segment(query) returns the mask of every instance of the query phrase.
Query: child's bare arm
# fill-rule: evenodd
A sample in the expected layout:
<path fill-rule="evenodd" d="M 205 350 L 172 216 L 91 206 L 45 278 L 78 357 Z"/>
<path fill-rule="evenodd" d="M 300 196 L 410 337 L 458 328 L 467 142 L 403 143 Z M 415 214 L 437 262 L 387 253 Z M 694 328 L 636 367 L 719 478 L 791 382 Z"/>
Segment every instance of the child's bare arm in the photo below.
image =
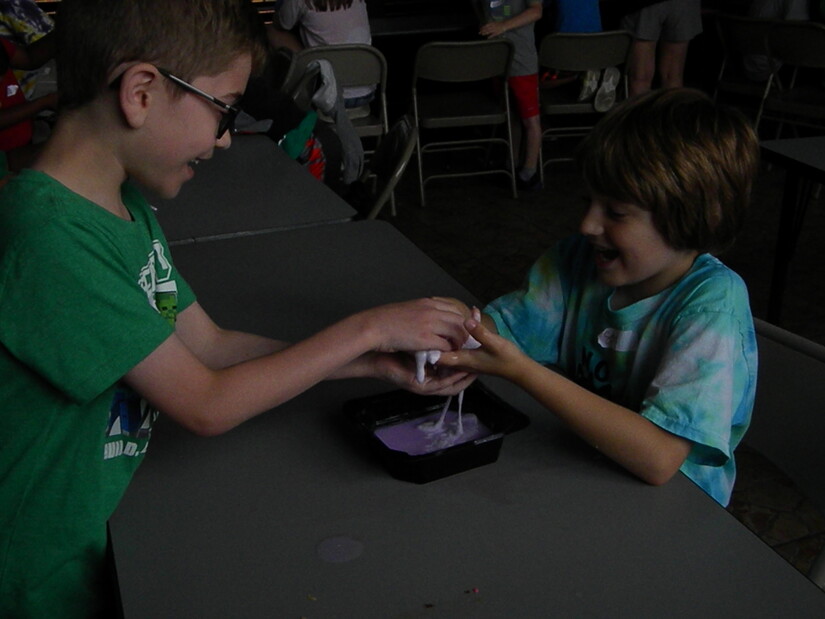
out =
<path fill-rule="evenodd" d="M 37 40 L 26 47 L 17 47 L 14 54 L 10 60 L 10 64 L 14 69 L 29 70 L 37 69 L 54 57 L 56 49 L 56 38 L 54 32 L 50 32 Z"/>
<path fill-rule="evenodd" d="M 512 30 L 530 24 L 534 23 L 541 19 L 543 13 L 541 3 L 529 6 L 521 13 L 509 19 L 498 21 L 493 21 L 482 24 L 479 34 L 488 38 L 499 36 L 507 31 Z"/>
<path fill-rule="evenodd" d="M 439 364 L 475 372 L 498 375 L 518 385 L 556 415 L 582 438 L 616 462 L 648 483 L 659 485 L 669 480 L 678 470 L 688 455 L 692 445 L 689 441 L 663 430 L 634 411 L 616 404 L 581 387 L 572 381 L 534 361 L 519 350 L 515 344 L 470 321 L 467 326 L 472 336 L 482 343 L 482 348 L 470 351 L 463 350 L 442 354 Z"/>
<path fill-rule="evenodd" d="M 220 434 L 259 413 L 283 403 L 325 378 L 380 375 L 389 366 L 377 364 L 376 357 L 364 357 L 365 353 L 426 349 L 448 350 L 460 345 L 466 337 L 462 316 L 446 303 L 431 299 L 420 300 L 374 308 L 349 317 L 298 343 L 291 344 L 236 332 L 219 330 L 198 306 L 192 306 L 179 315 L 177 331 L 125 376 L 125 380 L 155 406 L 196 433 L 207 435 Z M 464 375 L 459 373 L 443 383 L 461 381 Z"/>
<path fill-rule="evenodd" d="M 12 126 L 20 122 L 34 117 L 41 112 L 50 109 L 56 109 L 59 95 L 55 92 L 32 100 L 24 102 L 16 106 L 0 109 L 0 129 Z"/>

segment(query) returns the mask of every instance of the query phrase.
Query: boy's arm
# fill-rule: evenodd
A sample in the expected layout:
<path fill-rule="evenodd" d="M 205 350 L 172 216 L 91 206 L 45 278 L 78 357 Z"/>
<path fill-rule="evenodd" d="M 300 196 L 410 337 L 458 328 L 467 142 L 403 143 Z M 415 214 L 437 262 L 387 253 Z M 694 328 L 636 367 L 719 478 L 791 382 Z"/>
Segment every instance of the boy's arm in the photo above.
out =
<path fill-rule="evenodd" d="M 523 12 L 508 19 L 500 21 L 492 21 L 482 24 L 479 34 L 488 38 L 499 36 L 508 31 L 516 29 L 539 21 L 542 17 L 543 11 L 541 2 L 529 5 Z"/>
<path fill-rule="evenodd" d="M 456 351 L 443 354 L 438 364 L 501 376 L 519 386 L 556 415 L 577 434 L 597 449 L 646 482 L 657 485 L 667 482 L 679 469 L 691 450 L 690 441 L 670 433 L 631 410 L 614 403 L 583 388 L 572 381 L 534 361 L 520 351 L 516 345 L 473 321 L 468 321 L 467 325 L 469 333 L 482 343 L 482 348 L 472 351 Z"/>
<path fill-rule="evenodd" d="M 0 109 L 0 129 L 6 128 L 28 119 L 33 118 L 39 113 L 48 109 L 56 109 L 58 102 L 58 94 L 54 92 L 12 107 L 8 107 Z"/>
<path fill-rule="evenodd" d="M 54 30 L 25 47 L 16 47 L 14 55 L 10 59 L 10 64 L 14 69 L 29 70 L 37 69 L 54 57 L 56 49 L 56 40 Z"/>
<path fill-rule="evenodd" d="M 209 368 L 216 370 L 282 350 L 288 346 L 288 342 L 280 341 L 254 334 L 224 329 L 215 324 L 199 304 L 195 302 L 178 315 L 176 323 L 176 334 L 200 361 Z"/>
<path fill-rule="evenodd" d="M 124 377 L 125 381 L 159 409 L 192 431 L 206 435 L 219 434 L 260 413 L 287 401 L 323 379 L 335 377 L 377 376 L 390 365 L 378 361 L 382 355 L 364 355 L 372 351 L 388 353 L 397 350 L 437 349 L 444 351 L 460 346 L 466 337 L 462 316 L 445 303 L 432 299 L 420 300 L 378 307 L 351 316 L 298 343 L 291 344 L 217 328 L 199 306 L 192 305 L 179 315 L 176 333 L 172 335 Z M 468 378 L 462 372 L 445 379 L 433 379 L 433 389 L 443 388 Z"/>
<path fill-rule="evenodd" d="M 215 324 L 198 303 L 194 303 L 179 315 L 176 325 L 176 333 L 202 364 L 214 370 L 278 352 L 288 347 L 291 343 L 249 333 L 224 329 Z M 325 378 L 334 379 L 371 377 L 384 379 L 406 389 L 429 394 L 452 393 L 471 381 L 464 372 L 433 378 L 422 385 L 415 381 L 413 358 L 409 354 L 367 353 L 340 368 Z"/>

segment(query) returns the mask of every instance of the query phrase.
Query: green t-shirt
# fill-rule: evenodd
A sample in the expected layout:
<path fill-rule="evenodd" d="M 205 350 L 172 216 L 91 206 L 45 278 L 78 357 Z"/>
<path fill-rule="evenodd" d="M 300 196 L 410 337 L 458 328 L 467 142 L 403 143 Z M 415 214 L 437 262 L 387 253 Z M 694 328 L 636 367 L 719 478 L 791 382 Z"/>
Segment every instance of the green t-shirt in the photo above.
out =
<path fill-rule="evenodd" d="M 100 589 L 106 544 L 106 522 L 118 503 L 146 449 L 156 411 L 118 381 L 173 333 L 175 316 L 194 301 L 194 295 L 172 265 L 164 236 L 148 204 L 132 186 L 124 184 L 121 196 L 133 219 L 125 221 L 73 192 L 43 173 L 26 169 L 0 191 L 0 453 L 0 616 L 88 616 L 102 597 Z"/>

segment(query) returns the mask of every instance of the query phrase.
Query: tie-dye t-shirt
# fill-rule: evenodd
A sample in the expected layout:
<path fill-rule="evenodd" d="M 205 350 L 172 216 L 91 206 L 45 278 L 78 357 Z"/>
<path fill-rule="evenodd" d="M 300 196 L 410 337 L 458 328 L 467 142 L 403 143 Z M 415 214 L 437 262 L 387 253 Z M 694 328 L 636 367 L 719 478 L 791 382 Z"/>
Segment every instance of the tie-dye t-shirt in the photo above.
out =
<path fill-rule="evenodd" d="M 746 286 L 739 276 L 709 254 L 699 255 L 689 272 L 674 285 L 656 295 L 615 311 L 609 306 L 613 289 L 599 282 L 589 242 L 575 235 L 541 257 L 530 271 L 524 288 L 495 300 L 484 310 L 493 318 L 500 334 L 517 344 L 529 356 L 540 363 L 557 368 L 578 383 L 608 399 L 636 411 L 665 430 L 690 440 L 694 446 L 680 470 L 722 505 L 728 504 L 735 477 L 734 450 L 749 425 L 754 400 L 757 365 L 756 339 Z"/>

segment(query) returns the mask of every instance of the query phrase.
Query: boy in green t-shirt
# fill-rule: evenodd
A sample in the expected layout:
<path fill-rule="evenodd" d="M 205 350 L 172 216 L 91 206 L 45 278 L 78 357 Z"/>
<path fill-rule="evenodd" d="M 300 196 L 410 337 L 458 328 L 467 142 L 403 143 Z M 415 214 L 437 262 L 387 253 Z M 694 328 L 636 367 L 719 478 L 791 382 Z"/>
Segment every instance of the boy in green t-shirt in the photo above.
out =
<path fill-rule="evenodd" d="M 0 616 L 114 616 L 113 587 L 108 579 L 106 523 L 144 453 L 158 409 L 198 434 L 215 435 L 274 407 L 326 378 L 374 376 L 430 394 L 456 390 L 472 380 L 465 374 L 434 378 L 417 387 L 412 359 L 391 352 L 457 348 L 466 337 L 462 316 L 447 302 L 425 299 L 375 308 L 353 315 L 295 345 L 216 327 L 172 264 L 166 242 L 149 205 L 126 179 L 131 178 L 165 198 L 172 198 L 193 174 L 197 160 L 210 158 L 215 148 L 228 148 L 237 104 L 252 70 L 263 65 L 264 48 L 261 20 L 248 0 L 63 0 L 57 30 L 61 112 L 53 134 L 33 168 L 25 170 L 0 191 L 0 599 Z"/>

